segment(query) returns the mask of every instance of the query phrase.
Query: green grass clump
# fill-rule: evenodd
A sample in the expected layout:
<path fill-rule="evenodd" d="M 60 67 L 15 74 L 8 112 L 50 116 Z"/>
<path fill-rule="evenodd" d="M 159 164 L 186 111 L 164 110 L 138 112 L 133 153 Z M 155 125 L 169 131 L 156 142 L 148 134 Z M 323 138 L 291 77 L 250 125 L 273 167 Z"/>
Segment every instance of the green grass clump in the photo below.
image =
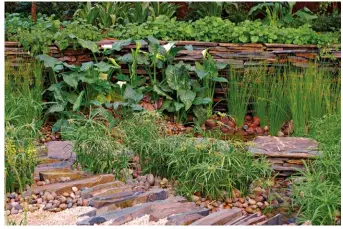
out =
<path fill-rule="evenodd" d="M 252 94 L 252 90 L 248 87 L 250 87 L 250 79 L 249 77 L 234 70 L 231 70 L 230 73 L 228 86 L 228 90 L 226 96 L 226 97 L 228 112 L 231 116 L 235 118 L 236 124 L 240 128 L 243 124 L 245 115 L 246 115 L 248 105 L 250 98 Z"/>
<path fill-rule="evenodd" d="M 171 179 L 177 179 L 179 183 L 178 193 L 189 196 L 198 191 L 213 198 L 223 197 L 224 190 L 230 195 L 235 187 L 245 193 L 253 181 L 262 177 L 269 177 L 271 171 L 267 163 L 263 159 L 256 160 L 242 148 L 232 146 L 223 141 L 212 139 L 202 139 L 191 138 L 184 135 L 166 136 L 162 130 L 161 119 L 157 113 L 146 112 L 137 114 L 119 124 L 118 128 L 123 132 L 124 140 L 125 144 L 135 152 L 139 153 L 142 161 L 143 172 L 150 172 Z"/>
<path fill-rule="evenodd" d="M 335 219 L 338 214 L 340 214 L 341 204 L 341 133 L 340 125 L 341 121 L 340 115 L 328 115 L 320 119 L 314 119 L 311 123 L 310 136 L 317 140 L 319 143 L 319 150 L 321 151 L 322 155 L 315 160 L 302 174 L 306 179 L 302 182 L 294 184 L 294 191 L 295 205 L 300 207 L 297 219 L 300 224 L 308 220 L 309 220 L 315 225 L 331 225 L 335 224 Z"/>
<path fill-rule="evenodd" d="M 38 160 L 38 156 L 33 143 L 37 140 L 40 134 L 39 129 L 43 123 L 42 118 L 43 105 L 41 95 L 43 82 L 41 76 L 41 67 L 37 64 L 23 64 L 18 67 L 11 66 L 9 62 L 6 62 L 5 73 L 5 179 L 6 191 L 23 191 L 26 184 L 31 184 L 33 180 L 33 172 Z"/>
<path fill-rule="evenodd" d="M 113 131 L 113 124 L 115 121 L 111 113 L 102 108 L 97 108 L 89 112 L 88 116 L 78 115 L 75 114 L 61 126 L 61 132 L 63 139 L 72 141 L 72 148 L 76 155 L 76 163 L 80 163 L 81 167 L 85 170 L 94 173 L 114 173 L 117 179 L 122 179 L 128 174 L 125 174 L 128 168 L 129 154 L 120 143 L 118 143 L 114 137 Z"/>

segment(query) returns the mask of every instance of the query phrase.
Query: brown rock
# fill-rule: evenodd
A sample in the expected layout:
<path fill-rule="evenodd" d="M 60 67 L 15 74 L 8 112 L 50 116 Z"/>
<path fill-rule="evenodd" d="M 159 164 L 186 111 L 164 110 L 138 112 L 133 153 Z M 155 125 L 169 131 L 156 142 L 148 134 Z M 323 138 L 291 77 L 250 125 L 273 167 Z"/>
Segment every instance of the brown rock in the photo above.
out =
<path fill-rule="evenodd" d="M 239 202 L 243 204 L 245 201 L 245 199 L 243 198 L 239 198 Z"/>
<path fill-rule="evenodd" d="M 260 202 L 264 201 L 264 200 L 263 196 L 258 196 L 254 199 L 258 202 Z"/>
<path fill-rule="evenodd" d="M 202 218 L 203 218 L 203 216 L 199 214 L 183 214 L 181 215 L 177 215 L 169 218 L 167 224 L 165 225 L 188 225 Z"/>
<path fill-rule="evenodd" d="M 191 224 L 192 226 L 201 225 L 223 225 L 230 221 L 240 217 L 241 215 L 242 217 L 242 211 L 239 209 L 226 209 L 219 211 L 202 218 L 198 220 Z"/>
<path fill-rule="evenodd" d="M 67 208 L 67 204 L 63 203 L 64 204 L 59 205 L 59 208 L 63 210 L 65 210 Z"/>
<path fill-rule="evenodd" d="M 247 213 L 252 214 L 253 213 L 253 209 L 250 207 L 246 207 L 245 210 Z"/>
<path fill-rule="evenodd" d="M 249 204 L 251 205 L 255 205 L 256 203 L 257 202 L 253 199 L 249 199 Z"/>
<path fill-rule="evenodd" d="M 196 202 L 200 200 L 200 197 L 195 195 L 192 195 L 191 197 L 192 201 Z"/>
<path fill-rule="evenodd" d="M 167 217 L 171 215 L 178 214 L 198 209 L 198 208 L 195 203 L 191 202 L 187 202 L 189 203 L 172 203 L 170 204 L 153 206 L 150 215 L 149 221 L 153 221 L 157 222 L 159 220 Z"/>

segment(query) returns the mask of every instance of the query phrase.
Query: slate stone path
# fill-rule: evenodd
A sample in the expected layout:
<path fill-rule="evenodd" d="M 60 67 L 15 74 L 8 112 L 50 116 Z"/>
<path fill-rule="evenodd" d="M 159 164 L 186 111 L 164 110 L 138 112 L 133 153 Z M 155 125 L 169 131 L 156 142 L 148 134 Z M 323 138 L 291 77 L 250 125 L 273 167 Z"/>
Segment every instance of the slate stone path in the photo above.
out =
<path fill-rule="evenodd" d="M 156 222 L 162 219 L 167 219 L 167 225 L 251 225 L 264 224 L 268 221 L 265 216 L 256 214 L 247 214 L 238 208 L 224 209 L 211 214 L 209 209 L 199 206 L 192 202 L 187 201 L 184 197 L 178 196 L 168 195 L 168 190 L 164 189 L 159 186 L 152 186 L 147 190 L 143 190 L 137 191 L 132 184 L 127 184 L 116 180 L 112 174 L 92 175 L 81 172 L 72 168 L 72 165 L 75 159 L 75 155 L 69 151 L 69 156 L 66 155 L 65 150 L 70 142 L 57 141 L 59 142 L 49 142 L 47 155 L 42 157 L 43 163 L 36 168 L 35 173 L 39 178 L 40 183 L 50 179 L 61 180 L 61 177 L 68 177 L 69 179 L 53 183 L 47 183 L 43 185 L 32 185 L 32 193 L 54 192 L 58 195 L 67 195 L 72 190 L 81 190 L 80 198 L 88 200 L 88 205 L 96 209 L 82 215 L 83 218 L 76 224 L 81 225 L 94 225 L 101 224 L 106 222 L 106 225 L 122 225 L 145 215 L 149 215 L 149 221 Z"/>

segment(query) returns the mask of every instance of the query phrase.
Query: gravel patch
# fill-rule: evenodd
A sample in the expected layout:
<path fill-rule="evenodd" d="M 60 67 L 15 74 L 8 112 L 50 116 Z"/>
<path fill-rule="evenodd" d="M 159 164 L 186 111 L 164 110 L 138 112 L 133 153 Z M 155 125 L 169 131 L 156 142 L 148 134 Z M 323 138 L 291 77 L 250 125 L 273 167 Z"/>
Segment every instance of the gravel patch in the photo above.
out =
<path fill-rule="evenodd" d="M 81 215 L 94 209 L 96 209 L 92 207 L 77 207 L 68 209 L 65 210 L 60 212 L 54 213 L 52 212 L 39 210 L 32 213 L 30 212 L 27 213 L 27 225 L 75 225 L 77 221 L 79 221 L 89 217 L 85 216 L 87 217 L 77 218 Z M 8 216 L 8 221 L 12 222 L 16 222 L 16 224 L 17 224 L 21 223 L 19 222 L 24 219 L 24 213 L 21 214 Z"/>
<path fill-rule="evenodd" d="M 168 222 L 167 218 L 161 219 L 160 220 L 156 222 L 152 221 L 149 221 L 149 219 L 150 215 L 145 215 L 139 218 L 137 218 L 125 224 L 122 225 L 164 225 Z"/>

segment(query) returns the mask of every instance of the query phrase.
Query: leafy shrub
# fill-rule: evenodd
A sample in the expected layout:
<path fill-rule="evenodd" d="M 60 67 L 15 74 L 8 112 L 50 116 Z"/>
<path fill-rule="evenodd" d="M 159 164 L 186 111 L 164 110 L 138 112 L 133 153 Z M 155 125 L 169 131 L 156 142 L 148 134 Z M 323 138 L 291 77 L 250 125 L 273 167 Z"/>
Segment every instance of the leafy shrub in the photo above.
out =
<path fill-rule="evenodd" d="M 341 14 L 338 12 L 334 12 L 334 13 L 327 15 L 319 15 L 317 19 L 313 21 L 312 25 L 312 29 L 318 32 L 324 32 L 328 31 L 333 32 L 340 31 L 341 27 L 340 28 L 341 22 Z"/>
<path fill-rule="evenodd" d="M 206 17 L 193 22 L 185 22 L 160 16 L 153 21 L 150 21 L 140 24 L 117 25 L 107 34 L 118 39 L 129 39 L 127 38 L 140 39 L 144 38 L 152 34 L 156 39 L 169 40 L 191 40 L 236 43 L 273 43 L 296 44 L 310 44 L 327 45 L 340 42 L 339 33 L 334 33 L 318 34 L 312 29 L 310 25 L 304 25 L 298 28 L 292 28 L 282 27 L 278 25 L 267 25 L 258 20 L 254 21 L 246 21 L 236 24 L 229 21 L 216 17 Z"/>
<path fill-rule="evenodd" d="M 237 188 L 242 191 L 246 191 L 253 180 L 263 177 L 268 177 L 271 171 L 267 163 L 262 159 L 257 161 L 249 154 L 242 149 L 231 146 L 225 142 L 212 139 L 205 139 L 201 140 L 187 137 L 183 135 L 173 136 L 167 136 L 163 134 L 163 126 L 162 121 L 157 113 L 147 112 L 134 114 L 132 118 L 125 120 L 119 124 L 118 129 L 123 132 L 124 143 L 134 151 L 140 154 L 140 158 L 143 164 L 143 171 L 150 172 L 173 179 L 176 178 L 180 184 L 179 192 L 186 195 L 191 195 L 196 191 L 201 191 L 204 195 L 208 195 L 213 198 L 218 197 L 223 197 L 224 190 L 230 195 L 233 189 Z"/>
<path fill-rule="evenodd" d="M 315 225 L 331 225 L 335 224 L 336 217 L 340 215 L 341 203 L 341 133 L 340 123 L 341 121 L 340 115 L 329 115 L 324 117 L 321 119 L 314 119 L 312 122 L 310 136 L 319 141 L 319 150 L 321 151 L 322 155 L 315 160 L 302 174 L 305 178 L 304 182 L 299 182 L 294 185 L 294 192 L 295 204 L 300 207 L 297 219 L 299 223 L 309 220 Z"/>

